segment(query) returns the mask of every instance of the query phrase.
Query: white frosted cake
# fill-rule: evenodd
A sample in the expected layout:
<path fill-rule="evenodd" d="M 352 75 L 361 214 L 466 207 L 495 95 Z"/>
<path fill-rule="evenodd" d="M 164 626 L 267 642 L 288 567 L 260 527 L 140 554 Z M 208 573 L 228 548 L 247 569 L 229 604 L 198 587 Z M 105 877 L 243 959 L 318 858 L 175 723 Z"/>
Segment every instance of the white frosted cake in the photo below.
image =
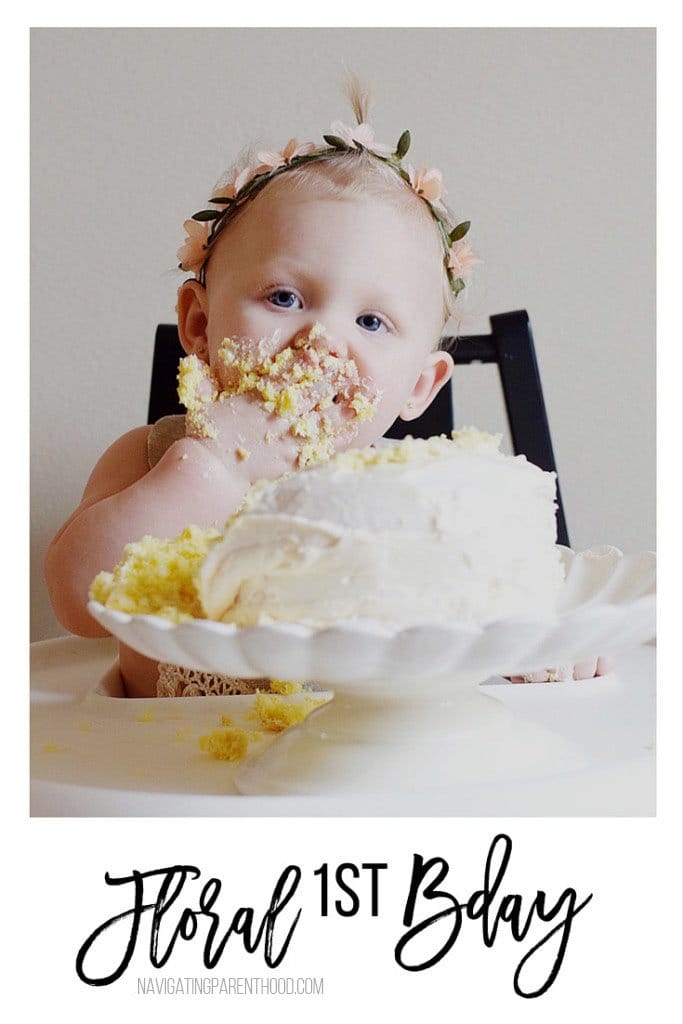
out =
<path fill-rule="evenodd" d="M 507 456 L 499 451 L 499 438 L 470 428 L 453 433 L 453 438 L 409 439 L 382 447 L 348 451 L 334 456 L 329 462 L 273 481 L 261 481 L 251 489 L 241 510 L 229 523 L 223 537 L 209 548 L 197 579 L 202 608 L 209 618 L 244 625 L 277 620 L 323 625 L 356 618 L 369 618 L 400 625 L 434 622 L 484 623 L 505 617 L 546 618 L 553 615 L 563 574 L 555 537 L 555 475 L 539 469 L 521 456 Z"/>

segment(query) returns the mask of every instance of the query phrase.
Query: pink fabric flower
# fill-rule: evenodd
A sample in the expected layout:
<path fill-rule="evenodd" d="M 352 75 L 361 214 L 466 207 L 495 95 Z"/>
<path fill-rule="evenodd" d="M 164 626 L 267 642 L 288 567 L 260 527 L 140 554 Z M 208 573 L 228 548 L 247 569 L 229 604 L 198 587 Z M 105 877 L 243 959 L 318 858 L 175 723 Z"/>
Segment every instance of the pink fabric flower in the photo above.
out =
<path fill-rule="evenodd" d="M 358 143 L 375 155 L 386 157 L 391 156 L 395 151 L 394 147 L 375 142 L 375 134 L 370 125 L 364 123 L 353 127 L 348 126 L 340 121 L 335 121 L 331 124 L 330 133 L 342 139 L 349 147 L 356 148 L 355 144 Z"/>
<path fill-rule="evenodd" d="M 232 179 L 226 180 L 219 180 L 213 191 L 213 196 L 234 199 L 239 192 L 254 176 L 258 170 L 248 166 L 241 171 L 234 173 Z"/>
<path fill-rule="evenodd" d="M 422 167 L 417 172 L 412 164 L 405 164 L 405 169 L 408 173 L 414 191 L 433 206 L 445 196 L 445 188 L 443 184 L 443 175 L 433 167 Z"/>
<path fill-rule="evenodd" d="M 183 245 L 176 253 L 182 270 L 188 272 L 192 272 L 198 275 L 206 258 L 206 248 L 208 236 L 208 222 L 199 222 L 191 219 L 185 221 L 183 226 L 188 236 Z"/>
<path fill-rule="evenodd" d="M 294 157 L 307 155 L 312 152 L 318 147 L 313 143 L 306 143 L 298 146 L 296 138 L 291 138 L 287 144 L 281 152 L 260 151 L 257 155 L 258 159 L 262 163 L 256 168 L 256 173 L 275 170 L 290 163 Z"/>
<path fill-rule="evenodd" d="M 482 262 L 476 255 L 468 241 L 461 239 L 452 244 L 449 250 L 448 268 L 458 277 L 466 276 L 473 266 Z"/>

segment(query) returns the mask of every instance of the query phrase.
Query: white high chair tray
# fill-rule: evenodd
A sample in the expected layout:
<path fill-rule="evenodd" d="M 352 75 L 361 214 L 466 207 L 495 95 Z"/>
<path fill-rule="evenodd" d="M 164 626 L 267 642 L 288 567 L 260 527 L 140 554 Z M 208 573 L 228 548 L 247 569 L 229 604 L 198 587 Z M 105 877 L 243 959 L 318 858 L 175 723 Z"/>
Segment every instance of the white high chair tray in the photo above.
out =
<path fill-rule="evenodd" d="M 237 765 L 213 759 L 199 749 L 198 737 L 218 727 L 221 713 L 229 714 L 234 723 L 254 728 L 248 717 L 253 700 L 251 696 L 128 700 L 95 692 L 115 660 L 115 641 L 69 637 L 32 644 L 31 661 L 32 776 L 30 813 L 35 816 L 485 816 L 639 816 L 655 814 L 655 649 L 644 645 L 622 655 L 616 673 L 596 680 L 541 684 L 511 684 L 499 677 L 488 680 L 482 688 L 523 720 L 555 733 L 559 741 L 573 743 L 583 756 L 584 769 L 555 775 L 540 763 L 534 777 L 508 782 L 503 771 L 494 782 L 439 788 L 436 767 L 434 788 L 427 792 L 328 797 L 308 796 L 240 796 L 232 780 Z M 481 749 L 482 764 L 488 759 L 486 749 Z M 504 766 L 504 751 L 495 760 Z"/>

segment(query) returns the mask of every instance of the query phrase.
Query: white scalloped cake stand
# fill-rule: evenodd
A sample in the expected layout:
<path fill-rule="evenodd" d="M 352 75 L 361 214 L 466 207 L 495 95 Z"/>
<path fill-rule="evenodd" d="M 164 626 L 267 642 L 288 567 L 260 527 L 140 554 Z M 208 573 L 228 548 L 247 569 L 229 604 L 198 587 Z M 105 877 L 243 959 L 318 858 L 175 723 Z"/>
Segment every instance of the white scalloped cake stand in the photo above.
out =
<path fill-rule="evenodd" d="M 617 548 L 604 546 L 576 554 L 563 548 L 566 576 L 557 616 L 547 621 L 506 620 L 478 628 L 422 625 L 396 631 L 374 622 L 351 622 L 327 629 L 278 623 L 244 629 L 203 620 L 177 624 L 151 616 L 131 616 L 90 603 L 91 613 L 114 635 L 152 658 L 233 675 L 315 680 L 334 689 L 335 699 L 245 763 L 234 776 L 238 790 L 246 794 L 300 794 L 319 795 L 418 791 L 463 784 L 532 778 L 540 767 L 552 774 L 581 771 L 588 763 L 577 747 L 550 730 L 514 714 L 476 686 L 494 674 L 506 675 L 613 653 L 649 640 L 655 633 L 655 556 L 648 552 L 625 557 Z"/>

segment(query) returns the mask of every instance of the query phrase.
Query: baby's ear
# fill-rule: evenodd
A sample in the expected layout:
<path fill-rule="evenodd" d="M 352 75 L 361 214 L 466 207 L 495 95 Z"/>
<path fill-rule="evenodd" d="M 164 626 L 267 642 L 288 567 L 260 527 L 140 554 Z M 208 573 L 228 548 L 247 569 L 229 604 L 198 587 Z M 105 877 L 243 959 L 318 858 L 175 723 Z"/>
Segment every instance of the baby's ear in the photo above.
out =
<path fill-rule="evenodd" d="M 178 331 L 181 344 L 187 354 L 194 354 L 207 363 L 209 359 L 209 352 L 207 335 L 208 305 L 206 289 L 197 280 L 186 280 L 178 290 L 178 299 L 176 308 L 178 317 Z"/>
<path fill-rule="evenodd" d="M 415 419 L 421 415 L 433 400 L 439 391 L 451 377 L 454 367 L 453 360 L 450 354 L 444 351 L 437 351 L 429 354 L 424 364 L 421 372 L 408 400 L 399 414 L 401 419 L 408 421 Z"/>

